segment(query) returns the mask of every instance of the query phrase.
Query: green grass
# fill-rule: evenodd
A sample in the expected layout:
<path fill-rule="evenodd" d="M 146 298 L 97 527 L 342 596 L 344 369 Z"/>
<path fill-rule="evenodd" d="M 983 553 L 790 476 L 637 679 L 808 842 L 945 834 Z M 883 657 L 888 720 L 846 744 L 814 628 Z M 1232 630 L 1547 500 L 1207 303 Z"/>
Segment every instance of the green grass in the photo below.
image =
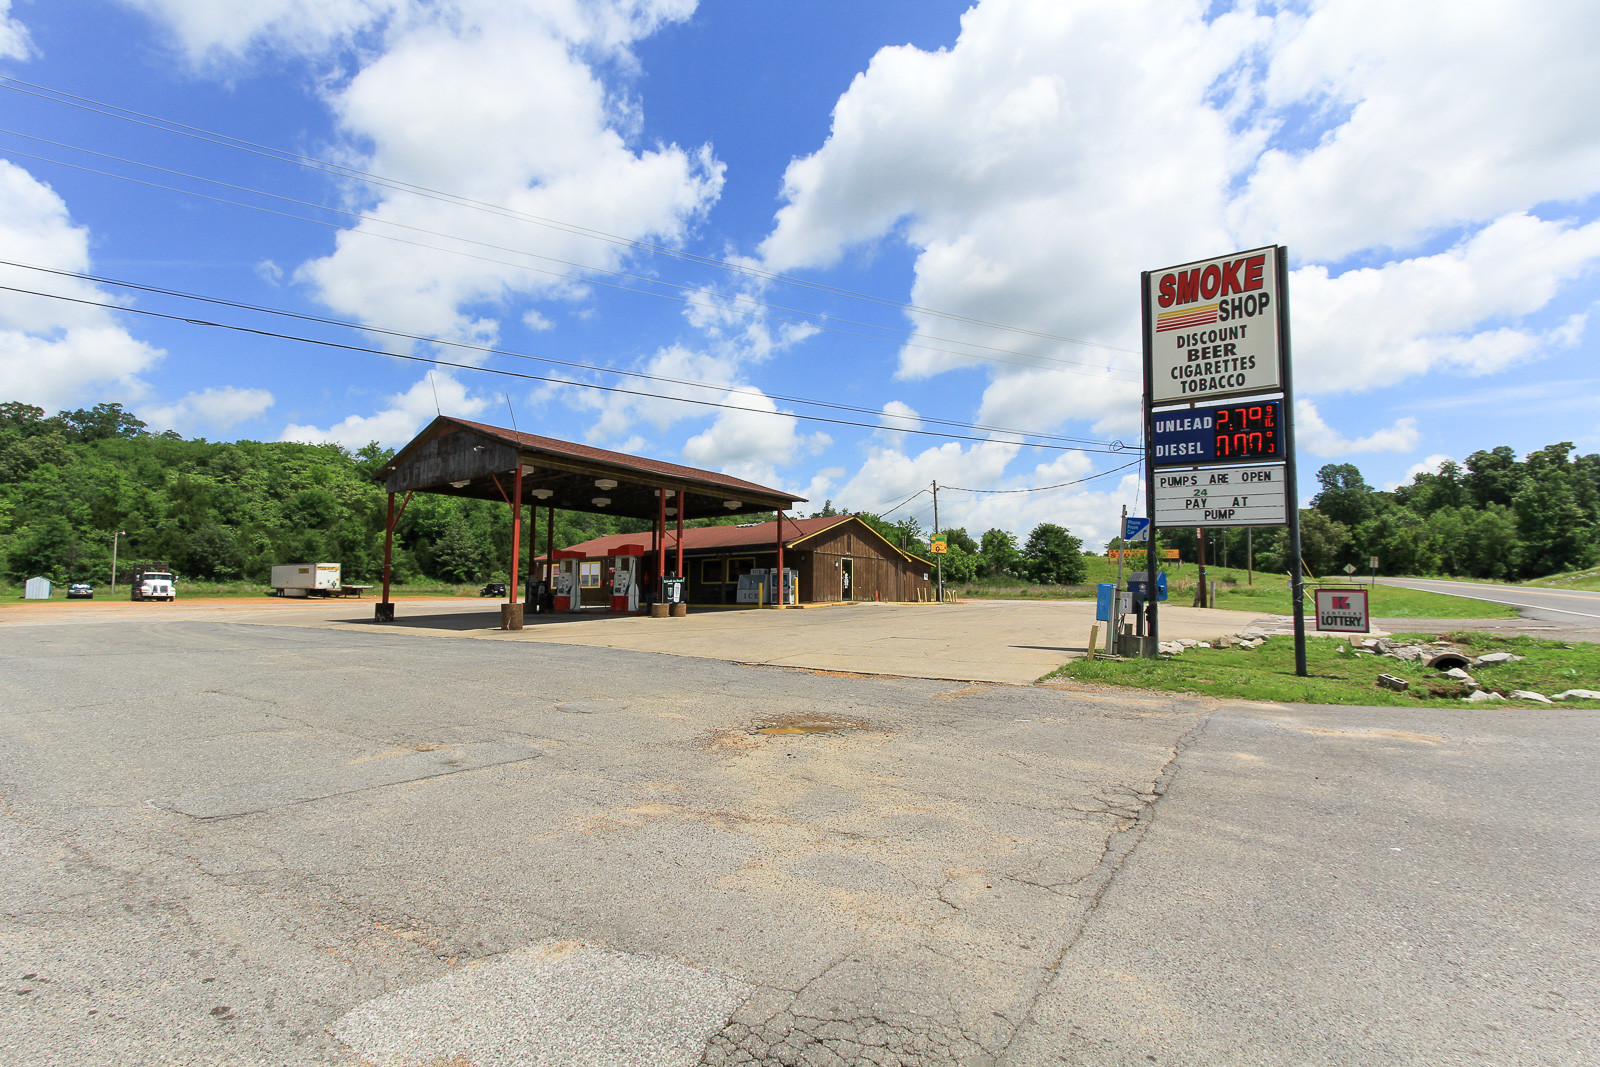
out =
<path fill-rule="evenodd" d="M 1530 580 L 1522 584 L 1535 587 L 1587 591 L 1600 591 L 1600 568 L 1584 571 L 1563 573 Z"/>
<path fill-rule="evenodd" d="M 1461 701 L 1471 690 L 1416 662 L 1353 653 L 1343 640 L 1312 638 L 1307 641 L 1308 678 L 1295 675 L 1294 639 L 1278 635 L 1256 649 L 1191 649 L 1180 655 L 1149 660 L 1076 660 L 1040 680 L 1067 679 L 1086 683 L 1275 702 L 1378 705 L 1417 707 L 1468 707 Z M 1526 657 L 1522 662 L 1477 668 L 1471 672 L 1484 687 L 1508 693 L 1516 688 L 1550 695 L 1576 688 L 1600 690 L 1600 645 L 1473 633 L 1442 635 L 1470 649 L 1472 655 L 1502 650 Z M 1377 675 L 1386 673 L 1410 681 L 1412 689 L 1400 694 L 1377 686 Z M 1600 709 L 1600 701 L 1563 702 L 1557 706 Z M 1547 707 L 1536 702 L 1509 701 L 1486 706 Z M 1431 641 L 1439 635 L 1396 635 L 1395 640 Z"/>
<path fill-rule="evenodd" d="M 1516 607 L 1443 594 L 1380 585 L 1370 589 L 1369 610 L 1373 617 L 1398 618 L 1517 618 Z M 1217 608 L 1287 616 L 1293 610 L 1287 580 L 1275 577 L 1268 582 L 1249 587 L 1222 587 L 1213 606 Z M 1308 618 L 1312 610 L 1311 591 L 1308 587 L 1306 609 Z M 1365 587 L 1365 583 L 1350 583 L 1351 587 Z M 1326 581 L 1325 585 L 1343 584 Z"/>
<path fill-rule="evenodd" d="M 1514 618 L 1518 614 L 1514 607 L 1434 593 L 1379 586 L 1371 591 L 1371 611 L 1374 617 L 1407 618 Z M 1095 598 L 1097 583 L 1117 581 L 1117 564 L 1103 557 L 1085 556 L 1088 572 L 1085 585 L 1042 585 L 1012 578 L 992 578 L 951 585 L 958 599 L 1070 600 Z M 1272 573 L 1208 565 L 1207 578 L 1218 583 L 1217 608 L 1255 613 L 1289 615 L 1292 609 L 1286 576 Z M 1192 603 L 1199 572 L 1193 563 L 1169 567 L 1169 604 L 1186 605 Z M 1124 565 L 1124 584 L 1135 567 Z M 1346 584 L 1329 577 L 1322 584 Z M 1308 617 L 1312 609 L 1308 590 L 1306 609 Z M 1352 580 L 1351 585 L 1366 585 Z"/>

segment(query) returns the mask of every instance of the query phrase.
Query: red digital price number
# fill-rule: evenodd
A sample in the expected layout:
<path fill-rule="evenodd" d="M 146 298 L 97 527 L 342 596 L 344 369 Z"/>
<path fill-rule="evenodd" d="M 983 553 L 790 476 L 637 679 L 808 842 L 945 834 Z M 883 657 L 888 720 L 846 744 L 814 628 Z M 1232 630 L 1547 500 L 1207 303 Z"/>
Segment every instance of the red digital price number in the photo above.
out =
<path fill-rule="evenodd" d="M 1216 410 L 1213 427 L 1215 434 L 1215 455 L 1217 459 L 1274 459 L 1282 457 L 1280 402 L 1271 402 L 1221 407 Z"/>

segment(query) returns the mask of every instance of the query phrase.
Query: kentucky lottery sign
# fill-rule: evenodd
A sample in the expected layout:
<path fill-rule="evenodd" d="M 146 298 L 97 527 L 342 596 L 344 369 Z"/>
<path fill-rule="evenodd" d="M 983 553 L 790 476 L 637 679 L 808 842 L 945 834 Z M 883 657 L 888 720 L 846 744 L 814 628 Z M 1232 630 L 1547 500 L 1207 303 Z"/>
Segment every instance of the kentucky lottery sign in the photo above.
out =
<path fill-rule="evenodd" d="M 1154 404 L 1279 391 L 1282 386 L 1279 328 L 1278 247 L 1268 247 L 1150 272 L 1146 299 L 1153 312 L 1151 327 L 1151 393 L 1147 401 Z"/>

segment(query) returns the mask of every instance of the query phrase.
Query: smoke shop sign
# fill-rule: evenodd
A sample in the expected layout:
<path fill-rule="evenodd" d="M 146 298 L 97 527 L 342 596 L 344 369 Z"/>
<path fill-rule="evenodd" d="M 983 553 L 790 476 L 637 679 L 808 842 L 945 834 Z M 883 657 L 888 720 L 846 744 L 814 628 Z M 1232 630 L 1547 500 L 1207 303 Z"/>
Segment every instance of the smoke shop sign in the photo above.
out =
<path fill-rule="evenodd" d="M 1189 401 L 1281 390 L 1277 247 L 1270 247 L 1150 272 L 1145 296 L 1150 310 L 1152 367 L 1150 403 Z"/>

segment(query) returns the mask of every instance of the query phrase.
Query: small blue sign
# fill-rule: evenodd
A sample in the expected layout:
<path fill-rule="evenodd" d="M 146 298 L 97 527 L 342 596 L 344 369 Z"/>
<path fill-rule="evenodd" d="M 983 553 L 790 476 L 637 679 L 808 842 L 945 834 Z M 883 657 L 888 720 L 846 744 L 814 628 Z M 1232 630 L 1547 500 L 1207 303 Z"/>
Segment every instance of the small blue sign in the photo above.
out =
<path fill-rule="evenodd" d="M 1097 590 L 1096 620 L 1110 622 L 1112 618 L 1112 607 L 1116 586 L 1112 583 L 1098 583 Z"/>
<path fill-rule="evenodd" d="M 1124 520 L 1123 540 L 1126 542 L 1131 541 L 1141 541 L 1147 539 L 1150 520 L 1146 518 L 1129 517 Z"/>

